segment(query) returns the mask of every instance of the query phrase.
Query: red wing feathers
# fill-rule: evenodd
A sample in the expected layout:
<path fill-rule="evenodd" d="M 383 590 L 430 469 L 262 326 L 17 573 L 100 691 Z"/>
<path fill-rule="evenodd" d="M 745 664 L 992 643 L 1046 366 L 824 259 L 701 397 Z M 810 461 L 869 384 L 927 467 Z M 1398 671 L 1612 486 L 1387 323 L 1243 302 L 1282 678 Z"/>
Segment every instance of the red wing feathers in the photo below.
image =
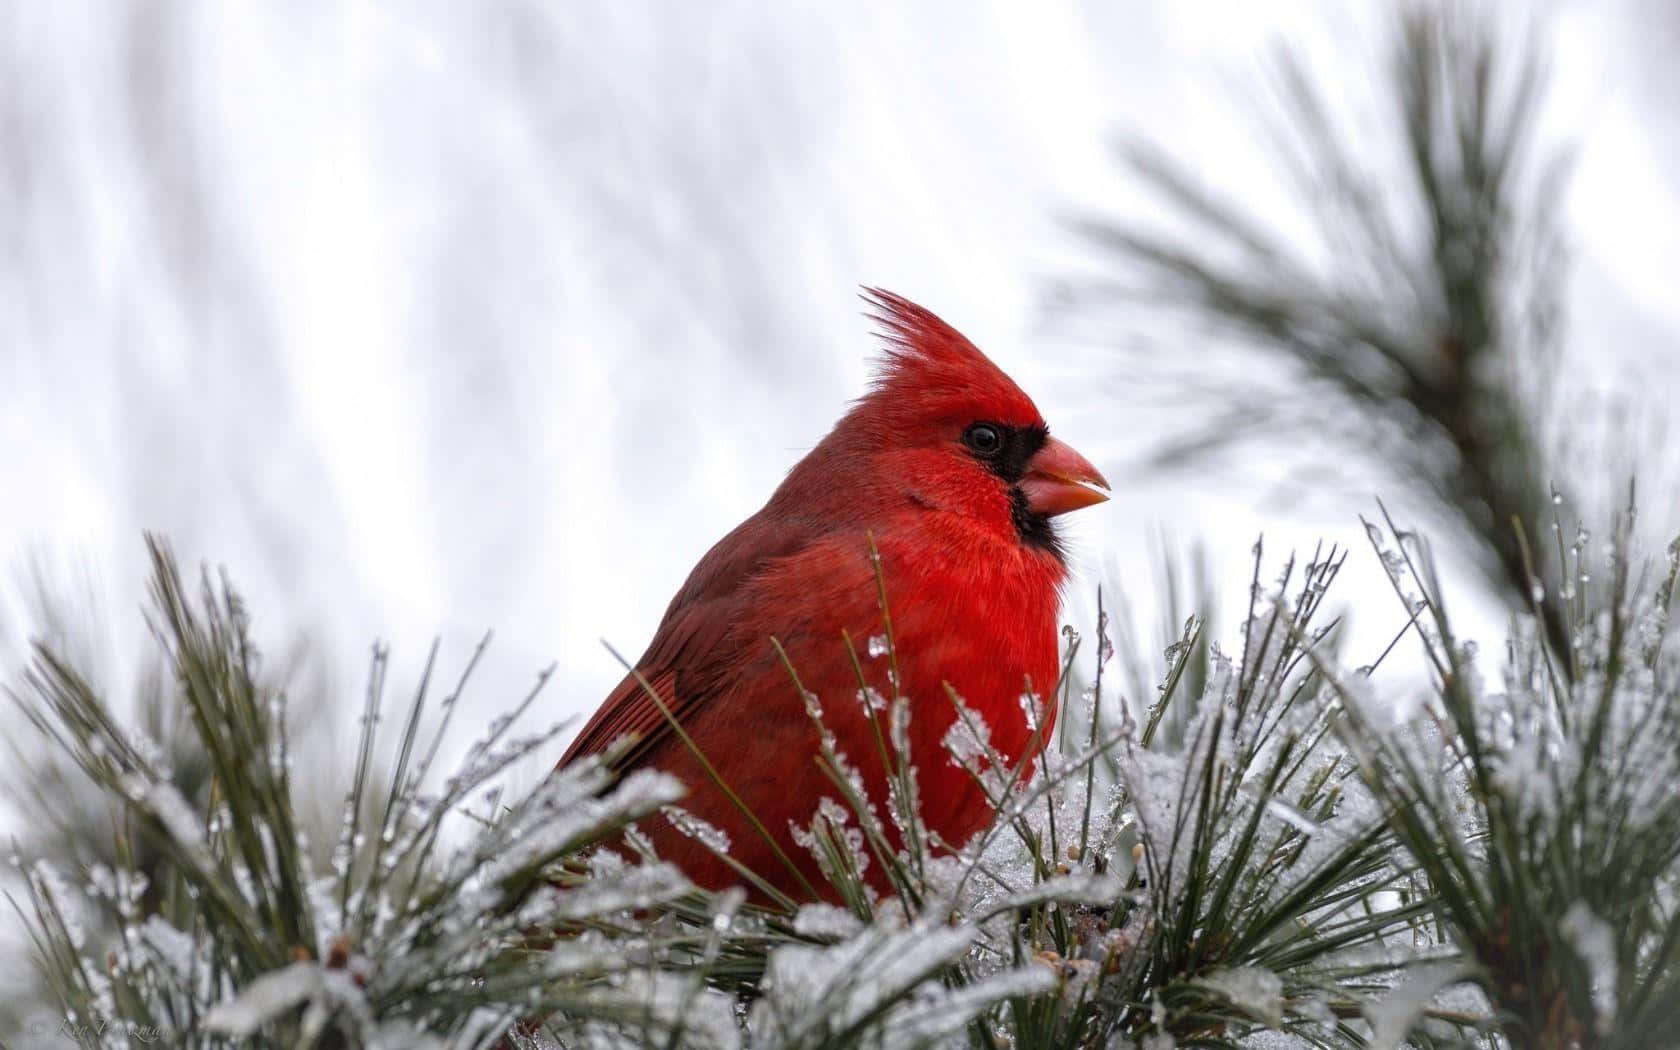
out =
<path fill-rule="evenodd" d="M 623 767 L 634 766 L 644 750 L 669 728 L 666 718 L 649 696 L 641 680 L 635 675 L 627 675 L 606 699 L 570 746 L 560 762 L 562 767 L 580 758 L 601 753 L 611 744 L 625 735 L 634 734 L 638 740 L 616 765 Z M 676 674 L 667 672 L 646 681 L 674 714 L 678 708 L 673 687 Z"/>
<path fill-rule="evenodd" d="M 696 566 L 672 603 L 636 669 L 654 689 L 673 718 L 685 725 L 701 704 L 730 686 L 730 669 L 741 666 L 741 647 L 750 642 L 736 629 L 757 610 L 742 608 L 744 586 L 778 559 L 794 556 L 806 546 L 812 531 L 769 522 L 760 515 L 750 518 L 713 547 Z M 570 746 L 558 764 L 563 767 L 579 757 L 600 753 L 626 733 L 636 733 L 638 740 L 615 764 L 616 769 L 634 768 L 673 734 L 669 716 L 660 710 L 636 674 L 628 674 L 610 694 Z M 758 644 L 768 645 L 768 638 L 757 638 Z"/>

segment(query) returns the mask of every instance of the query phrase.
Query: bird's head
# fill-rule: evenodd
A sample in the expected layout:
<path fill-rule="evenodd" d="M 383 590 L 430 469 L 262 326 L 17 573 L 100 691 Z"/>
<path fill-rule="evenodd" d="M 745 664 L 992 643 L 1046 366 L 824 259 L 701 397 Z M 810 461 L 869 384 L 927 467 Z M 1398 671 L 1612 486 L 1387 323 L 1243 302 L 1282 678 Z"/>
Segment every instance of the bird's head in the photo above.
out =
<path fill-rule="evenodd" d="M 997 530 L 1013 530 L 1023 543 L 1060 555 L 1051 518 L 1105 501 L 1108 483 L 1093 465 L 1069 445 L 1053 437 L 1034 403 L 1012 380 L 967 339 L 928 310 L 890 292 L 870 288 L 866 294 L 887 342 L 885 359 L 872 386 L 830 437 L 850 454 L 864 453 L 869 463 L 871 487 L 883 486 L 926 509 L 964 515 Z"/>

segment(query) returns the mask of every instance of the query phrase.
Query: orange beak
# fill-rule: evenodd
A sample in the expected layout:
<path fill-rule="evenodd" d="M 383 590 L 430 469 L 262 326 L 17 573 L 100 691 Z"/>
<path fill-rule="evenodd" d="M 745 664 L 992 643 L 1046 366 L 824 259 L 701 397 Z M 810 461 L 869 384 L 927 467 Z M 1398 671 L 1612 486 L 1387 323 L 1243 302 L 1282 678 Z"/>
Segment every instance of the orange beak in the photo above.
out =
<path fill-rule="evenodd" d="M 1027 473 L 1018 485 L 1026 495 L 1029 510 L 1047 516 L 1055 516 L 1104 502 L 1110 497 L 1092 486 L 1108 489 L 1110 484 L 1093 465 L 1069 445 L 1051 437 L 1047 442 L 1027 463 Z"/>

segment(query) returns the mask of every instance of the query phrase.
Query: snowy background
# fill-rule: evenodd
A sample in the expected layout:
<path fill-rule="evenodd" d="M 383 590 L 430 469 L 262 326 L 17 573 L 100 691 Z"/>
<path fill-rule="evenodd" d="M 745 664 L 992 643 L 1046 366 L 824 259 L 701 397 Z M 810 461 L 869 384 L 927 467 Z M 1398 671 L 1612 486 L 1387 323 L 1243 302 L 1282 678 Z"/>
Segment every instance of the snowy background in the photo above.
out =
<path fill-rule="evenodd" d="M 1110 345 L 1074 333 L 1048 306 L 1053 283 L 1094 265 L 1067 229 L 1072 215 L 1135 215 L 1151 202 L 1117 165 L 1113 145 L 1127 136 L 1154 140 L 1267 213 L 1274 198 L 1245 104 L 1276 44 L 1304 46 L 1316 72 L 1357 99 L 1381 61 L 1382 4 L 1139 2 L 888 6 L 601 3 L 8 4 L 0 15 L 0 637 L 9 670 L 37 625 L 29 593 L 38 576 L 109 636 L 104 673 L 120 693 L 142 649 L 143 528 L 167 533 L 184 559 L 226 565 L 276 654 L 301 638 L 351 724 L 371 640 L 393 643 L 399 696 L 437 635 L 453 669 L 487 628 L 497 633 L 471 712 L 483 719 L 509 707 L 539 667 L 559 662 L 543 718 L 586 713 L 621 675 L 599 638 L 636 655 L 691 563 L 753 509 L 863 388 L 873 344 L 855 290 L 879 284 L 921 301 L 966 332 L 1032 393 L 1052 425 L 1118 483 L 1114 501 L 1077 517 L 1076 619 L 1098 580 L 1124 580 L 1147 612 L 1151 544 L 1207 542 L 1225 594 L 1238 600 L 1256 533 L 1276 552 L 1326 536 L 1357 549 L 1341 598 L 1358 602 L 1352 647 L 1379 647 L 1402 622 L 1355 520 L 1383 486 L 1279 487 L 1264 448 L 1208 478 L 1161 479 L 1137 471 L 1166 406 L 1141 403 Z M 1664 0 L 1554 3 L 1546 134 L 1575 150 L 1567 220 L 1576 250 L 1569 345 L 1576 365 L 1613 397 L 1667 397 L 1680 333 L 1680 18 Z M 1460 574 L 1484 639 L 1502 633 L 1501 614 Z M 1163 338 L 1161 353 L 1195 355 L 1194 343 Z"/>

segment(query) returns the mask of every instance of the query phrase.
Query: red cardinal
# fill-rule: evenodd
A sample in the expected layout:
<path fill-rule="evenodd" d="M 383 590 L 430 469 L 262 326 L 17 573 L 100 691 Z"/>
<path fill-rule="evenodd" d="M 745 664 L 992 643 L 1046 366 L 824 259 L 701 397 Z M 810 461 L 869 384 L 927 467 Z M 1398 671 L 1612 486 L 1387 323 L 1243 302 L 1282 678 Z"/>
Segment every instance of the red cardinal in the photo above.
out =
<path fill-rule="evenodd" d="M 863 651 L 884 629 L 869 536 L 879 553 L 903 694 L 911 701 L 910 744 L 926 826 L 959 847 L 993 818 L 984 795 L 944 749 L 943 740 L 956 716 L 945 682 L 985 718 L 995 747 L 1014 764 L 1023 760 L 1034 736 L 1020 699 L 1029 688 L 1045 699 L 1042 743 L 1053 725 L 1058 662 L 1057 609 L 1067 569 L 1053 518 L 1105 500 L 1106 479 L 1072 447 L 1053 438 L 1033 402 L 973 344 L 929 311 L 890 292 L 868 290 L 889 347 L 872 388 L 791 471 L 764 507 L 729 533 L 701 559 L 671 603 L 646 653 L 595 714 L 560 763 L 602 751 L 626 733 L 638 737 L 618 768 L 654 767 L 677 775 L 690 788 L 684 807 L 728 834 L 732 856 L 795 901 L 824 886 L 811 853 L 793 843 L 789 824 L 807 825 L 821 797 L 840 794 L 815 761 L 819 733 L 771 638 L 779 640 L 805 688 L 816 694 L 838 747 L 861 773 L 877 808 L 887 796 L 879 746 L 842 635 L 848 631 L 875 689 L 890 697 L 886 660 Z M 660 818 L 647 830 L 659 851 L 702 886 L 720 888 L 742 880 L 707 849 Z M 781 856 L 713 783 L 636 675 L 652 686 L 700 753 L 775 839 Z M 881 889 L 879 868 L 865 873 Z"/>

